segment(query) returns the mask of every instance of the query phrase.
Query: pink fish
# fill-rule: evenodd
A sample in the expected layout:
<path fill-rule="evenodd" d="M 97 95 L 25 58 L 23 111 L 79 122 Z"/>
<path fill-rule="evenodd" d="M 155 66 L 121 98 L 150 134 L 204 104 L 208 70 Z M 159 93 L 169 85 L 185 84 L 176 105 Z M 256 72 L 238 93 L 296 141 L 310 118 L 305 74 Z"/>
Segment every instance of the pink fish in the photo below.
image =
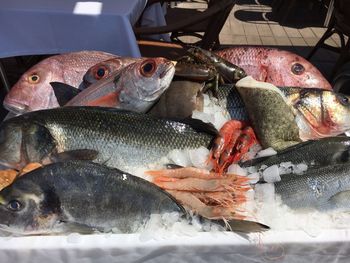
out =
<path fill-rule="evenodd" d="M 288 86 L 307 87 L 305 88 L 313 87 L 331 90 L 332 88 L 329 82 L 324 77 L 316 67 L 302 57 L 291 52 L 271 48 L 257 47 L 234 47 L 215 52 L 216 54 L 234 64 L 244 69 L 247 74 L 252 76 L 255 80 L 272 83 L 277 86 Z"/>
<path fill-rule="evenodd" d="M 98 51 L 82 51 L 80 52 L 76 52 L 57 55 L 45 59 L 32 67 L 26 72 L 21 77 L 15 85 L 11 89 L 5 98 L 4 103 L 4 107 L 15 114 L 21 114 L 30 111 L 58 107 L 59 105 L 49 82 L 60 82 L 65 83 L 71 86 L 78 87 L 81 85 L 84 75 L 88 69 L 97 63 L 117 56 L 116 55 Z"/>

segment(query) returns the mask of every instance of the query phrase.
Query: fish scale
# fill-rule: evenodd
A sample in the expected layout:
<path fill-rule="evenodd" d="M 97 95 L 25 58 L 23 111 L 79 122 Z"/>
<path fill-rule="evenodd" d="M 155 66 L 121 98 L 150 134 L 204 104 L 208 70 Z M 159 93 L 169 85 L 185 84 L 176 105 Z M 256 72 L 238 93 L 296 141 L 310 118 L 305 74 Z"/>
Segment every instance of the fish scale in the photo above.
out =
<path fill-rule="evenodd" d="M 9 202 L 15 197 L 26 209 L 14 215 L 6 208 L 6 204 L 2 203 L 0 207 L 1 220 L 0 227 L 8 226 L 13 230 L 24 234 L 81 232 L 85 230 L 91 232 L 97 229 L 101 231 L 109 232 L 117 228 L 119 232 L 127 233 L 134 232 L 153 214 L 160 214 L 168 212 L 176 212 L 181 215 L 185 213 L 184 209 L 168 194 L 153 184 L 149 182 L 116 169 L 109 168 L 103 165 L 85 161 L 71 161 L 62 163 L 56 163 L 35 170 L 18 179 L 9 187 L 0 192 L 0 202 Z"/>
<path fill-rule="evenodd" d="M 277 86 L 314 87 L 331 90 L 332 88 L 330 84 L 316 67 L 302 57 L 298 55 L 288 51 L 270 48 L 250 46 L 246 46 L 242 47 L 233 47 L 214 52 L 219 56 L 232 63 L 244 69 L 244 71 L 258 81 L 265 81 L 273 84 Z M 292 70 L 295 65 L 302 68 L 302 71 L 296 72 Z"/>
<path fill-rule="evenodd" d="M 332 165 L 309 169 L 306 173 L 297 176 L 293 174 L 283 175 L 280 182 L 275 183 L 276 192 L 282 199 L 283 203 L 294 209 L 313 209 L 322 210 L 343 209 L 350 210 L 350 202 L 348 197 L 350 196 L 350 164 L 348 163 L 342 164 Z"/>
<path fill-rule="evenodd" d="M 52 56 L 43 60 L 26 71 L 11 89 L 4 99 L 4 107 L 15 114 L 21 114 L 25 112 L 49 108 L 59 107 L 59 104 L 51 87 L 50 82 L 61 82 L 69 85 L 75 87 L 83 86 L 83 76 L 89 68 L 102 61 L 103 61 L 117 56 L 105 52 L 95 51 L 81 51 L 79 52 L 75 52 Z M 30 83 L 30 77 L 37 74 L 38 78 L 38 83 Z"/>
<path fill-rule="evenodd" d="M 25 126 L 38 125 L 48 130 L 54 141 L 55 148 L 60 152 L 64 152 L 81 149 L 86 149 L 98 151 L 98 156 L 94 161 L 118 168 L 127 172 L 131 172 L 135 166 L 143 166 L 157 162 L 163 157 L 167 155 L 171 150 L 176 149 L 198 148 L 201 146 L 208 147 L 215 134 L 204 131 L 199 131 L 190 125 L 166 119 L 158 119 L 149 115 L 139 114 L 110 108 L 90 107 L 65 107 L 33 112 L 10 119 L 2 124 L 1 128 L 5 133 L 7 128 L 13 130 L 11 125 Z M 15 147 L 15 143 L 22 143 L 9 139 L 4 142 L 0 142 L 0 149 Z M 9 157 L 7 154 L 2 156 L 0 150 L 0 161 L 5 164 Z M 51 141 L 43 141 L 39 143 L 52 145 Z M 198 122 L 207 129 L 208 125 Z M 28 142 L 30 147 L 32 147 L 33 142 Z M 39 160 L 30 159 L 31 162 Z"/>

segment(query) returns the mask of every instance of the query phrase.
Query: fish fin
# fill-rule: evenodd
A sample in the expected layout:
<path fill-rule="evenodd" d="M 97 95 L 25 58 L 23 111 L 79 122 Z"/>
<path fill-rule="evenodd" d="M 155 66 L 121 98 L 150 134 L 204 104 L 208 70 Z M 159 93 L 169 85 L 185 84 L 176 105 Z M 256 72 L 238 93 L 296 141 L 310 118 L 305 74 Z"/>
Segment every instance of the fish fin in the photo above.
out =
<path fill-rule="evenodd" d="M 74 222 L 62 220 L 59 223 L 61 226 L 64 232 L 71 233 L 90 234 L 92 234 L 99 230 L 95 228 L 81 223 Z"/>
<path fill-rule="evenodd" d="M 330 197 L 328 201 L 329 205 L 333 208 L 343 209 L 349 207 L 350 191 L 350 190 L 346 190 L 348 191 L 343 191 L 339 192 L 331 197 Z"/>
<path fill-rule="evenodd" d="M 92 160 L 96 159 L 97 155 L 98 155 L 98 151 L 89 149 L 77 149 L 79 150 L 75 150 L 67 151 L 59 153 L 55 153 L 51 154 L 50 159 L 51 162 L 59 162 L 71 160 Z"/>
<path fill-rule="evenodd" d="M 79 94 L 80 90 L 69 85 L 64 83 L 58 82 L 50 82 L 50 84 L 53 89 L 58 102 L 60 106 L 64 106 L 64 105 L 78 94 Z"/>
<path fill-rule="evenodd" d="M 244 220 L 233 219 L 231 220 L 226 221 L 226 225 L 227 230 L 233 231 L 236 232 L 250 233 L 253 232 L 262 232 L 266 231 L 270 229 L 270 227 L 261 223 L 252 221 Z"/>
<path fill-rule="evenodd" d="M 174 120 L 180 122 L 181 122 L 185 124 L 190 125 L 195 131 L 199 132 L 203 132 L 211 135 L 216 136 L 218 135 L 218 131 L 214 126 L 214 125 L 210 123 L 206 123 L 201 120 L 197 119 L 194 119 L 189 117 L 181 120 Z"/>
<path fill-rule="evenodd" d="M 258 232 L 262 232 L 266 231 L 270 229 L 270 227 L 261 223 L 253 221 L 237 219 L 231 219 L 227 220 L 212 220 L 210 221 L 215 222 L 224 227 L 226 230 L 234 232 L 249 233 Z"/>
<path fill-rule="evenodd" d="M 114 107 L 118 106 L 118 98 L 119 94 L 116 92 L 112 92 L 104 96 L 94 100 L 86 102 L 86 106 L 97 106 L 110 107 Z"/>
<path fill-rule="evenodd" d="M 334 159 L 335 163 L 344 163 L 348 162 L 350 158 L 350 154 L 349 149 L 347 149 L 345 150 L 336 152 L 334 155 Z"/>
<path fill-rule="evenodd" d="M 169 163 L 165 165 L 167 169 L 178 169 L 183 168 L 185 167 L 175 164 L 174 164 Z"/>
<path fill-rule="evenodd" d="M 257 165 L 264 162 L 269 159 L 272 158 L 278 158 L 279 155 L 291 151 L 296 151 L 300 148 L 304 147 L 304 146 L 312 143 L 316 141 L 314 140 L 308 140 L 310 141 L 302 142 L 298 143 L 280 151 L 278 151 L 278 154 L 264 157 L 260 157 L 250 160 L 240 163 L 238 164 L 242 167 L 256 166 Z"/>

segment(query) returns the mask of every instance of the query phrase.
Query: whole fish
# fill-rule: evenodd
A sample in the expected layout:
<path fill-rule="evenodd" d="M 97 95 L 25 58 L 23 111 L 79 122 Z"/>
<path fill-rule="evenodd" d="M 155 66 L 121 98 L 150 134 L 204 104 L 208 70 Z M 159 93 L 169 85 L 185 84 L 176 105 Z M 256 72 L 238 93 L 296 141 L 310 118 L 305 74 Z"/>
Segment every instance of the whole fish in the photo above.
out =
<path fill-rule="evenodd" d="M 208 148 L 217 131 L 209 125 L 197 120 L 193 120 L 188 124 L 165 119 L 158 119 L 149 115 L 130 112 L 111 108 L 93 107 L 62 107 L 53 109 L 32 112 L 7 120 L 0 125 L 0 164 L 19 170 L 29 163 L 35 162 L 44 163 L 48 161 L 70 159 L 87 159 L 126 171 L 132 172 L 133 167 L 143 166 L 157 162 L 172 150 L 177 149 L 197 148 L 203 146 Z"/>
<path fill-rule="evenodd" d="M 315 66 L 303 58 L 293 53 L 287 51 L 263 47 L 233 47 L 214 52 L 219 56 L 232 63 L 242 68 L 245 72 L 256 80 L 271 83 L 277 86 L 313 87 L 332 90 L 332 88 L 330 84 L 323 76 Z"/>
<path fill-rule="evenodd" d="M 96 82 L 111 75 L 113 73 L 122 69 L 127 66 L 140 60 L 142 60 L 140 58 L 122 57 L 118 57 L 110 59 L 109 59 L 96 64 L 87 70 L 83 78 L 85 86 L 87 87 Z"/>
<path fill-rule="evenodd" d="M 269 83 L 255 81 L 251 77 L 247 77 L 237 82 L 236 86 L 245 104 L 247 111 L 255 132 L 259 140 L 264 148 L 272 147 L 276 150 L 281 150 L 305 140 L 317 139 L 325 137 L 329 137 L 338 135 L 350 129 L 350 106 L 349 99 L 350 97 L 327 90 L 312 88 L 277 87 Z"/>
<path fill-rule="evenodd" d="M 90 67 L 102 61 L 115 57 L 115 55 L 99 51 L 82 51 L 80 52 L 75 52 L 58 55 L 47 58 L 32 67 L 26 72 L 21 77 L 6 96 L 4 100 L 4 107 L 11 112 L 18 114 L 22 114 L 26 112 L 42 109 L 59 107 L 57 100 L 51 87 L 49 82 L 61 82 L 75 87 L 79 87 L 83 80 L 83 76 Z"/>
<path fill-rule="evenodd" d="M 319 167 L 307 170 L 305 173 L 297 176 L 293 174 L 284 175 L 279 182 L 275 183 L 276 194 L 280 196 L 283 203 L 294 209 L 301 209 L 305 210 L 316 209 L 321 211 L 338 209 L 346 211 L 350 211 L 350 174 L 349 176 L 350 166 L 349 162 L 343 164 L 339 164 Z"/>
<path fill-rule="evenodd" d="M 48 165 L 42 168 L 37 169 L 19 178 L 12 184 L 0 192 L 0 229 L 18 234 L 45 234 L 75 232 L 92 232 L 96 230 L 103 232 L 117 231 L 124 233 L 136 232 L 147 220 L 153 214 L 161 214 L 169 212 L 177 212 L 183 215 L 185 211 L 170 195 L 153 184 L 143 179 L 128 174 L 117 169 L 109 168 L 103 165 L 85 161 L 67 161 Z"/>
<path fill-rule="evenodd" d="M 159 98 L 162 94 L 169 86 L 174 75 L 175 70 L 172 62 L 164 58 L 146 58 L 127 66 L 120 71 L 114 72 L 109 76 L 95 83 L 72 98 L 65 106 L 101 106 L 119 108 L 139 112 L 146 112 Z"/>
<path fill-rule="evenodd" d="M 277 165 L 284 162 L 289 162 L 296 164 L 304 163 L 310 166 L 325 166 L 332 165 L 340 163 L 345 163 L 350 162 L 350 138 L 345 136 L 340 136 L 336 137 L 323 138 L 319 140 L 312 140 L 305 142 L 300 143 L 294 146 L 289 147 L 281 151 L 277 154 L 272 156 L 259 158 L 248 161 L 241 164 L 242 167 L 256 166 L 259 170 L 263 165 L 268 166 Z"/>
<path fill-rule="evenodd" d="M 160 98 L 158 102 L 152 107 L 148 113 L 155 116 L 160 117 L 175 118 L 182 119 L 186 118 L 191 117 L 193 111 L 196 110 L 203 111 L 203 95 L 204 83 L 193 82 L 189 81 L 172 81 L 169 87 Z"/>

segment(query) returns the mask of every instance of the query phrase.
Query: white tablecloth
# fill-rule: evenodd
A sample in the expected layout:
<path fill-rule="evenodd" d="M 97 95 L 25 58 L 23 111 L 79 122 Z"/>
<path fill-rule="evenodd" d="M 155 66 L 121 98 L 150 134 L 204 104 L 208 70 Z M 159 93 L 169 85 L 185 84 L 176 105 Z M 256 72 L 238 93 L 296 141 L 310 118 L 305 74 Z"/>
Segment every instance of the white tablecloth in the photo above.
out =
<path fill-rule="evenodd" d="M 0 58 L 19 55 L 50 54 L 82 50 L 100 50 L 124 56 L 132 56 L 137 57 L 141 55 L 133 32 L 132 27 L 140 16 L 146 4 L 147 0 L 111 0 L 89 1 L 59 0 L 1 0 L 0 5 Z M 158 11 L 153 15 L 161 15 Z M 155 21 L 160 20 L 156 16 Z"/>
<path fill-rule="evenodd" d="M 0 238 L 0 262 L 8 263 L 17 262 L 36 263 L 40 262 L 59 263 L 84 263 L 149 262 L 169 263 L 176 262 L 211 262 L 215 263 L 226 262 L 234 263 L 269 262 L 284 262 L 297 263 L 314 262 L 318 263 L 349 262 L 350 254 L 350 230 L 327 230 L 315 237 L 310 237 L 306 233 L 299 231 L 276 232 L 270 231 L 260 235 L 253 235 L 250 241 L 233 233 L 200 233 L 193 237 L 185 236 L 172 236 L 155 240 L 141 241 L 138 234 L 123 235 L 117 234 L 109 235 L 63 236 L 47 236 L 12 238 Z"/>

